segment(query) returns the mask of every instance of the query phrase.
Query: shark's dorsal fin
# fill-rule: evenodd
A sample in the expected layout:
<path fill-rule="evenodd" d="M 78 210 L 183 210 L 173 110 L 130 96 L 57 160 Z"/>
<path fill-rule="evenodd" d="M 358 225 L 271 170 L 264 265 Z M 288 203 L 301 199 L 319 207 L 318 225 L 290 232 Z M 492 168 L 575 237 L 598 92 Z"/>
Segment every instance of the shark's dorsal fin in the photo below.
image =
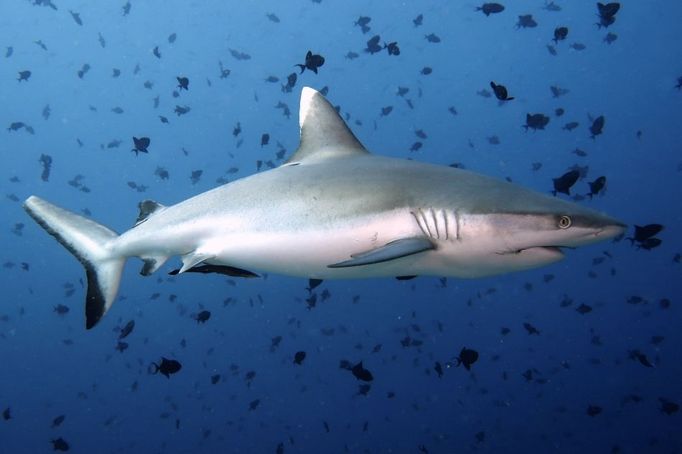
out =
<path fill-rule="evenodd" d="M 143 200 L 138 205 L 139 209 L 139 213 L 134 226 L 136 226 L 142 223 L 148 219 L 152 215 L 165 208 L 165 206 L 159 203 L 152 200 Z"/>
<path fill-rule="evenodd" d="M 354 135 L 332 105 L 317 91 L 309 87 L 304 87 L 301 93 L 299 117 L 300 133 L 300 143 L 298 148 L 287 162 L 289 164 L 295 162 L 302 162 L 312 159 L 321 159 L 359 155 L 365 155 L 369 153 Z"/>

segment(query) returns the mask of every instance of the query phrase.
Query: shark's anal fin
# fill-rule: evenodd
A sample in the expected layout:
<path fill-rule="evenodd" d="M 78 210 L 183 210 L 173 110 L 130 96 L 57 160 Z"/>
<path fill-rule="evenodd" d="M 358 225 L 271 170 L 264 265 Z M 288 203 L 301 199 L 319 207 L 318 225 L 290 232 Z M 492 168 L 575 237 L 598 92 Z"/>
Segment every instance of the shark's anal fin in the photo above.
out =
<path fill-rule="evenodd" d="M 140 272 L 141 276 L 149 276 L 155 272 L 167 261 L 169 257 L 165 256 L 146 256 L 140 258 L 145 262 Z"/>
<path fill-rule="evenodd" d="M 340 268 L 367 265 L 380 263 L 404 257 L 426 251 L 434 249 L 434 246 L 431 241 L 423 237 L 416 237 L 412 238 L 406 238 L 395 240 L 375 249 L 365 252 L 351 255 L 352 259 L 329 265 L 328 268 Z"/>
<path fill-rule="evenodd" d="M 250 271 L 235 267 L 223 265 L 207 265 L 198 265 L 185 271 L 187 272 L 191 272 L 207 274 L 212 273 L 221 274 L 234 277 L 252 278 L 256 277 L 260 277 L 259 275 Z M 180 269 L 176 269 L 169 272 L 170 275 L 176 275 L 180 273 Z"/>

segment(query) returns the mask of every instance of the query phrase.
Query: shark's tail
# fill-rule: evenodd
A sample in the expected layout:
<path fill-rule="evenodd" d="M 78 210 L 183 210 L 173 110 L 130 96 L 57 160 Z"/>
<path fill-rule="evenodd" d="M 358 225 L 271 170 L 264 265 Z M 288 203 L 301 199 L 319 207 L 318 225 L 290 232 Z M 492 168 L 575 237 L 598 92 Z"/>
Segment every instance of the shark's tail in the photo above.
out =
<path fill-rule="evenodd" d="M 87 291 L 85 312 L 87 329 L 94 327 L 111 306 L 116 297 L 126 257 L 118 257 L 111 253 L 110 242 L 118 237 L 116 233 L 100 224 L 69 211 L 58 207 L 35 196 L 31 196 L 25 201 L 24 206 L 29 215 L 49 233 L 53 236 L 81 262 L 85 269 L 87 277 Z"/>

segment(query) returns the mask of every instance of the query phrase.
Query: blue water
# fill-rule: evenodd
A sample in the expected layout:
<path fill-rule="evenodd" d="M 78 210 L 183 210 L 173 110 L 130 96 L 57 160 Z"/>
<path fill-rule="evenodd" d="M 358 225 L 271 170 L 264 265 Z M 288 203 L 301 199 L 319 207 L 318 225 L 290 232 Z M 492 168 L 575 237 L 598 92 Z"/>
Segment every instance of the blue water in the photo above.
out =
<path fill-rule="evenodd" d="M 663 402 L 682 404 L 681 265 L 678 260 L 681 192 L 682 92 L 674 87 L 682 73 L 682 48 L 679 33 L 682 3 L 624 1 L 613 25 L 599 29 L 596 3 L 555 0 L 561 11 L 548 11 L 542 1 L 505 2 L 505 11 L 485 17 L 472 2 L 261 1 L 257 2 L 132 0 L 126 16 L 122 0 L 104 2 L 53 0 L 56 10 L 40 1 L 4 0 L 0 3 L 0 125 L 24 122 L 18 129 L 1 131 L 2 288 L 0 311 L 0 453 L 51 452 L 61 437 L 73 453 L 358 452 L 580 452 L 682 452 L 681 412 L 663 412 Z M 547 193 L 553 180 L 574 165 L 589 166 L 588 175 L 574 186 L 575 195 L 588 192 L 587 182 L 605 174 L 609 183 L 605 195 L 578 202 L 609 213 L 631 224 L 663 223 L 662 244 L 651 250 L 633 248 L 629 241 L 607 242 L 567 252 L 565 260 L 546 268 L 477 280 L 439 279 L 326 281 L 314 290 L 318 304 L 309 309 L 308 280 L 273 275 L 249 280 L 213 275 L 167 276 L 180 262 L 174 259 L 152 277 L 142 279 L 136 259 L 126 267 L 118 301 L 96 328 L 84 330 L 84 273 L 79 263 L 25 214 L 20 203 L 32 193 L 79 213 L 87 209 L 92 218 L 121 233 L 133 225 L 142 198 L 172 204 L 228 181 L 277 165 L 298 145 L 298 98 L 303 85 L 324 89 L 366 147 L 376 153 L 447 165 L 455 163 Z M 309 49 L 327 59 L 317 75 L 305 70 L 289 94 L 281 88 Z M 375 376 L 368 389 L 338 365 L 343 360 L 362 363 Z M 364 53 L 367 41 L 377 33 L 383 42 L 398 42 L 400 55 Z M 504 103 L 479 94 L 492 80 L 504 84 L 515 99 Z M 151 372 L 162 356 L 180 361 L 183 369 L 168 378 Z M 481 355 L 471 368 L 447 367 L 465 346 Z M 527 113 L 543 113 L 551 118 L 545 130 L 523 131 Z M 136 321 L 125 351 L 116 350 L 120 330 L 130 320 Z M 591 140 L 588 116 L 606 118 L 604 133 Z M 132 136 L 150 138 L 149 154 L 132 154 Z M 568 38 L 548 51 L 556 26 L 568 26 Z M 516 29 L 519 14 L 532 14 L 538 27 Z M 49 179 L 42 181 L 41 154 L 52 157 Z M 189 77 L 189 89 L 174 97 L 178 76 Z M 361 16 L 372 17 L 366 35 L 354 23 Z M 193 317 L 208 309 L 212 318 L 200 325 Z M 296 351 L 308 353 L 302 365 L 292 364 Z M 554 99 L 550 85 L 570 90 Z M 290 118 L 274 107 L 282 101 L 291 111 Z M 175 106 L 191 107 L 186 115 L 175 115 Z M 574 131 L 561 129 L 569 121 L 580 122 Z M 609 31 L 618 37 L 611 45 L 603 41 Z M 229 50 L 248 54 L 251 59 L 236 59 Z M 24 70 L 32 71 L 27 81 L 16 81 Z M 441 378 L 433 368 L 438 361 L 445 369 Z M 583 314 L 576 310 L 583 303 L 593 310 Z M 524 322 L 540 330 L 529 335 Z M 652 368 L 631 353 L 636 349 Z M 439 43 L 424 39 L 433 32 Z M 261 147 L 264 132 L 271 142 Z M 421 13 L 423 25 L 412 22 Z"/>

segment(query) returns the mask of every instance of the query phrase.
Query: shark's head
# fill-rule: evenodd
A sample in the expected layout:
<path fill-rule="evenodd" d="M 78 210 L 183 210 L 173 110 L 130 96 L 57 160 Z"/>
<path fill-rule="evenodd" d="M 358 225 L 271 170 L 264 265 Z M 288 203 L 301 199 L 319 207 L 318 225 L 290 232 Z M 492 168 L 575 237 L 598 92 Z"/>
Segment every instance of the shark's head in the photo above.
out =
<path fill-rule="evenodd" d="M 510 184 L 504 188 L 504 195 L 498 194 L 493 206 L 480 199 L 481 207 L 459 214 L 459 246 L 456 240 L 449 248 L 454 257 L 464 251 L 457 251 L 458 246 L 466 250 L 467 261 L 470 266 L 470 277 L 475 277 L 522 270 L 542 266 L 561 260 L 564 256 L 563 249 L 570 249 L 614 238 L 625 231 L 626 225 L 618 220 L 591 209 L 553 197 L 547 196 Z M 476 267 L 471 267 L 472 262 L 476 263 Z"/>

